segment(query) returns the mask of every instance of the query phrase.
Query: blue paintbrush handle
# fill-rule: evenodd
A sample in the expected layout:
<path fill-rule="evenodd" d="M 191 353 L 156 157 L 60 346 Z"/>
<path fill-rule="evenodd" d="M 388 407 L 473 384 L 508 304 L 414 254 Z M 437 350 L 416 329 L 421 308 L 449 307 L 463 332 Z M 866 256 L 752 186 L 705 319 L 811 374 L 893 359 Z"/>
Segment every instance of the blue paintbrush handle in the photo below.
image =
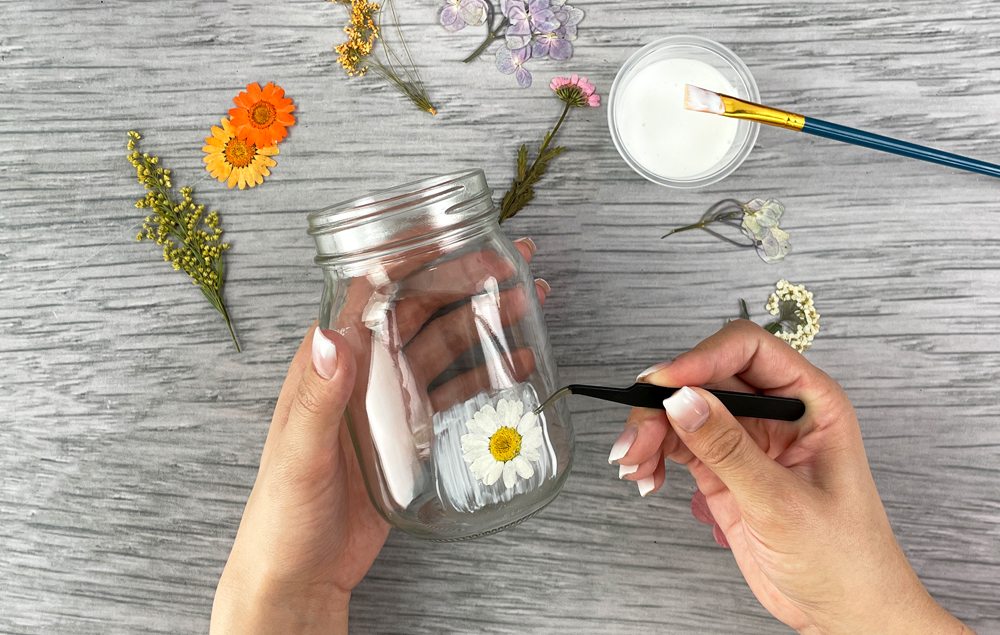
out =
<path fill-rule="evenodd" d="M 993 164 L 957 155 L 863 131 L 820 120 L 806 117 L 802 131 L 810 134 L 917 159 L 996 177 L 1000 177 L 1000 165 Z"/>

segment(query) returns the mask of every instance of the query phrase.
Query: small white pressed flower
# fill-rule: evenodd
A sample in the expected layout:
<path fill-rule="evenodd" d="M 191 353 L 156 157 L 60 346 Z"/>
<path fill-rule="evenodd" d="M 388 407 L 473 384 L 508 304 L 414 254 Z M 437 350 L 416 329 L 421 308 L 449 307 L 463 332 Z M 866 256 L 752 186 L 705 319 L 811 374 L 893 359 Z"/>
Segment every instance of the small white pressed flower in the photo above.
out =
<path fill-rule="evenodd" d="M 753 241 L 759 255 L 766 263 L 771 264 L 781 261 L 792 250 L 789 241 L 790 235 L 779 227 L 780 219 L 784 213 L 785 207 L 781 202 L 775 199 L 764 199 L 756 198 L 742 206 L 744 212 L 741 224 L 742 232 Z"/>
<path fill-rule="evenodd" d="M 770 265 L 781 261 L 791 252 L 790 235 L 779 227 L 780 220 L 785 211 L 784 205 L 779 200 L 756 198 L 744 204 L 734 199 L 726 199 L 717 203 L 707 210 L 699 222 L 671 230 L 661 238 L 665 238 L 675 233 L 696 229 L 701 229 L 714 236 L 737 246 L 754 247 L 760 258 Z M 708 226 L 714 223 L 734 227 L 739 227 L 743 235 L 749 240 L 749 244 L 728 237 Z"/>
<path fill-rule="evenodd" d="M 756 198 L 742 206 L 744 213 L 741 225 L 748 230 L 749 234 L 759 239 L 763 236 L 765 228 L 778 227 L 781 217 L 785 210 L 784 205 L 776 199 L 764 199 Z"/>
<path fill-rule="evenodd" d="M 771 295 L 765 308 L 772 314 L 778 316 L 778 320 L 764 327 L 787 342 L 794 348 L 801 352 L 808 349 L 819 329 L 819 314 L 815 308 L 812 293 L 806 290 L 803 285 L 794 285 L 785 280 L 780 280 L 776 285 L 776 292 Z M 782 326 L 788 326 L 793 331 L 784 331 Z"/>
<path fill-rule="evenodd" d="M 495 410 L 489 403 L 478 411 L 465 425 L 470 432 L 461 437 L 463 457 L 473 475 L 486 485 L 493 485 L 502 475 L 505 488 L 513 488 L 518 476 L 524 479 L 532 478 L 534 471 L 530 463 L 540 460 L 540 449 L 543 440 L 541 427 L 537 425 L 537 416 L 531 411 L 524 413 L 524 403 L 500 399 Z"/>

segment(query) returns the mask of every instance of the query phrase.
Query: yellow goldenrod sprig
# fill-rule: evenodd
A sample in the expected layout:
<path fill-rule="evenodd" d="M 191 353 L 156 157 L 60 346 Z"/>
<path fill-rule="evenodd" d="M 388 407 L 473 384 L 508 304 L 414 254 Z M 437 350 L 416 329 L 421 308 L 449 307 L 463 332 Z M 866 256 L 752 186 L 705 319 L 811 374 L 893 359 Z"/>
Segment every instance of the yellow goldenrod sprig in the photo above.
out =
<path fill-rule="evenodd" d="M 147 189 L 146 195 L 135 203 L 136 208 L 152 210 L 150 215 L 145 218 L 142 229 L 137 236 L 137 241 L 150 240 L 163 247 L 163 260 L 172 263 L 175 270 L 183 270 L 200 289 L 211 304 L 224 318 L 236 348 L 240 350 L 222 294 L 223 278 L 223 254 L 230 246 L 221 241 L 222 230 L 219 226 L 219 214 L 213 211 L 206 215 L 204 206 L 195 204 L 192 197 L 193 191 L 189 186 L 180 188 L 181 202 L 175 202 L 169 170 L 160 167 L 158 158 L 138 151 L 136 146 L 141 137 L 136 131 L 128 131 L 128 160 L 136 168 L 138 181 Z"/>
<path fill-rule="evenodd" d="M 349 76 L 363 76 L 369 69 L 388 82 L 420 109 L 433 115 L 437 112 L 430 100 L 402 35 L 392 0 L 384 0 L 383 4 L 359 0 L 327 0 L 345 6 L 349 11 L 349 23 L 343 28 L 349 39 L 334 48 L 339 55 L 338 61 Z M 398 50 L 386 40 L 381 21 L 382 14 L 387 8 L 390 13 L 398 41 Z M 384 61 L 373 51 L 376 39 L 381 39 Z"/>

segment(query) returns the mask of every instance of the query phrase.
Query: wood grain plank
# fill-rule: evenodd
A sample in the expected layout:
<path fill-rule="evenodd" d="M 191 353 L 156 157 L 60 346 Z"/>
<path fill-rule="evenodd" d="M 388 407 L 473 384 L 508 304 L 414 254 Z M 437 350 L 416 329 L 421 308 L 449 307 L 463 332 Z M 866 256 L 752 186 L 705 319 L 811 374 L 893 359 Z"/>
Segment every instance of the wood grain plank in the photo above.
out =
<path fill-rule="evenodd" d="M 438 0 L 399 2 L 403 27 L 440 115 L 419 113 L 378 82 L 343 78 L 331 48 L 342 39 L 343 8 L 315 0 L 176 0 L 171 2 L 0 0 L 0 397 L 0 633 L 168 633 L 206 631 L 214 588 L 238 524 L 287 363 L 318 307 L 322 284 L 305 227 L 305 212 L 379 187 L 470 166 L 483 167 L 498 190 L 511 178 L 514 148 L 539 138 L 559 112 L 545 85 L 555 74 L 586 73 L 605 97 L 618 68 L 637 47 L 668 34 L 692 33 L 728 44 L 749 64 L 768 103 L 994 161 L 1000 122 L 994 99 L 1000 79 L 1000 17 L 993 2 L 777 0 L 577 2 L 587 13 L 571 63 L 531 63 L 536 85 L 522 92 L 493 70 L 489 55 L 468 66 L 456 62 L 479 43 L 473 29 L 450 35 L 436 25 Z M 560 136 L 569 151 L 553 163 L 536 202 L 505 227 L 512 235 L 532 235 L 540 247 L 533 269 L 553 284 L 546 316 L 563 380 L 626 383 L 640 369 L 691 347 L 737 312 L 737 298 L 746 298 L 759 320 L 772 283 L 784 277 L 813 289 L 824 327 L 808 357 L 843 383 L 859 411 L 873 472 L 900 542 L 932 594 L 980 633 L 1000 633 L 1000 244 L 994 180 L 767 129 L 747 163 L 727 180 L 696 192 L 666 191 L 633 174 L 612 148 L 604 109 L 577 111 Z M 673 465 L 662 493 L 644 500 L 604 460 L 627 414 L 619 407 L 580 400 L 571 402 L 579 443 L 575 466 L 561 497 L 536 518 L 507 532 L 466 544 L 430 545 L 396 532 L 352 600 L 354 629 L 364 633 L 784 633 L 748 590 L 729 554 L 689 514 L 693 480 Z M 208 206 L 219 209 L 230 243 L 226 294 L 245 352 L 237 356 L 211 307 L 147 245 L 133 242 L 141 216 L 131 203 L 141 194 L 124 157 L 124 132 L 132 128 Z M 200 143 L 246 82 L 274 80 L 296 100 L 298 120 L 265 186 L 239 193 L 209 179 L 202 169 Z M 795 252 L 773 268 L 700 234 L 657 238 L 722 198 L 781 197 Z"/>

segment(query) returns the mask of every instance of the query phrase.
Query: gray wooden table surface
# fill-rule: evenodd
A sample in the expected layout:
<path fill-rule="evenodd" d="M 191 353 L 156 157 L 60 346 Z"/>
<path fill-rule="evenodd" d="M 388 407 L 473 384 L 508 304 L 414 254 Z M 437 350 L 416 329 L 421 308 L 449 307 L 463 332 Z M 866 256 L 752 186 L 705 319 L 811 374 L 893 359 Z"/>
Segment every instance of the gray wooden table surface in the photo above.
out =
<path fill-rule="evenodd" d="M 419 113 L 374 79 L 347 80 L 331 48 L 342 40 L 343 8 L 316 0 L 0 1 L 0 633 L 183 633 L 207 631 L 213 593 L 253 480 L 274 403 L 296 344 L 317 314 L 322 282 L 305 227 L 305 212 L 373 189 L 465 167 L 483 167 L 498 190 L 511 178 L 516 145 L 538 140 L 560 110 L 546 85 L 553 75 L 584 73 L 605 97 L 619 66 L 640 46 L 668 34 L 700 34 L 731 46 L 753 70 L 766 102 L 989 160 L 1000 160 L 1000 19 L 995 0 L 799 1 L 575 0 L 587 13 L 572 61 L 531 63 L 536 85 L 524 91 L 493 70 L 492 55 L 465 66 L 457 61 L 478 44 L 481 29 L 448 34 L 437 25 L 438 0 L 399 0 L 406 35 L 440 114 Z M 872 470 L 901 545 L 933 596 L 981 634 L 1000 632 L 1000 181 L 779 131 L 762 130 L 756 149 L 736 175 L 692 193 L 663 189 L 633 174 L 612 147 L 603 108 L 575 111 L 560 140 L 570 149 L 555 161 L 535 203 L 504 228 L 514 236 L 532 235 L 541 249 L 532 268 L 554 287 L 545 312 L 563 380 L 626 384 L 640 370 L 689 348 L 737 313 L 737 298 L 747 298 L 759 322 L 772 284 L 783 277 L 814 290 L 823 328 L 807 357 L 844 384 L 859 412 Z M 577 460 L 561 497 L 535 519 L 496 536 L 461 544 L 428 544 L 395 531 L 351 603 L 354 633 L 787 633 L 754 599 L 730 556 L 688 512 L 694 480 L 671 463 L 663 491 L 645 500 L 605 460 L 628 411 L 583 399 L 571 404 L 578 435 Z M 220 210 L 230 243 L 226 294 L 245 352 L 236 355 L 220 320 L 196 290 L 134 237 L 144 215 L 131 205 L 142 193 L 124 156 L 125 131 L 133 128 L 203 203 Z M 264 186 L 240 192 L 208 179 L 201 162 L 203 140 L 241 87 L 275 80 L 295 99 L 298 120 Z M 658 240 L 665 228 L 691 221 L 717 199 L 779 196 L 795 251 L 776 267 L 698 233 Z"/>

